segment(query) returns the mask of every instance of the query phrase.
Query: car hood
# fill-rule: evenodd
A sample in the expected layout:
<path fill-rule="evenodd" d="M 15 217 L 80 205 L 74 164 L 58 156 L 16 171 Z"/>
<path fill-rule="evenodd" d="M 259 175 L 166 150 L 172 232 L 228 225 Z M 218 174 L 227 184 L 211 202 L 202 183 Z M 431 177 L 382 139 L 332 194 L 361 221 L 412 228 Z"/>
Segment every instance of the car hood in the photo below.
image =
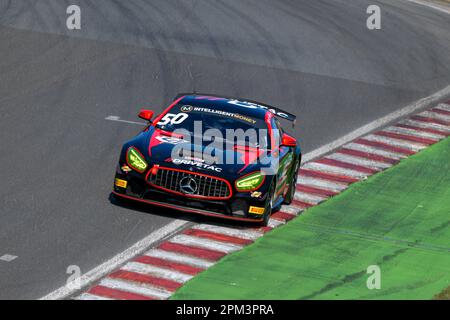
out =
<path fill-rule="evenodd" d="M 180 136 L 175 136 L 161 130 L 155 129 L 149 140 L 148 147 L 148 159 L 150 164 L 157 164 L 161 166 L 183 170 L 187 170 L 215 176 L 230 178 L 236 178 L 250 171 L 258 170 L 260 166 L 258 159 L 264 159 L 268 156 L 265 151 L 261 149 L 237 146 L 227 150 L 211 147 L 211 142 L 205 142 L 201 144 L 195 144 L 185 140 Z"/>

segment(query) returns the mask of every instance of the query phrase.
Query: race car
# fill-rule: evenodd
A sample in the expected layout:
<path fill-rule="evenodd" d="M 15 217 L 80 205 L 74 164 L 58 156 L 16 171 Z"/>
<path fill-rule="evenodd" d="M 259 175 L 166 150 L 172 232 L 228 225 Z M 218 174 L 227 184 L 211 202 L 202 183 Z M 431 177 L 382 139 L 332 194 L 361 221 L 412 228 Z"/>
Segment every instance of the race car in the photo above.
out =
<path fill-rule="evenodd" d="M 267 225 L 272 212 L 284 204 L 290 204 L 294 198 L 298 172 L 301 161 L 301 150 L 295 138 L 285 132 L 280 122 L 290 121 L 294 124 L 296 119 L 294 115 L 275 107 L 251 100 L 206 94 L 188 93 L 178 95 L 169 107 L 153 119 L 154 112 L 150 110 L 141 110 L 138 116 L 148 122 L 143 131 L 123 145 L 115 175 L 113 195 L 121 199 L 130 199 L 151 205 L 193 213 Z"/>

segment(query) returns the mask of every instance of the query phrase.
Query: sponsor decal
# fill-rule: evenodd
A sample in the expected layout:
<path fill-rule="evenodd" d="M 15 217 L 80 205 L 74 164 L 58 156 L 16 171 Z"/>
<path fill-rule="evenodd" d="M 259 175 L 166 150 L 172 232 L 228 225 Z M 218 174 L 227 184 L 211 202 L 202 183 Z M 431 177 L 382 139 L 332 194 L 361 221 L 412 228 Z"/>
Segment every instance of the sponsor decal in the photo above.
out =
<path fill-rule="evenodd" d="M 262 196 L 262 192 L 256 191 L 255 191 L 251 193 L 251 197 L 254 198 L 260 198 Z"/>
<path fill-rule="evenodd" d="M 167 143 L 175 145 L 188 142 L 187 140 L 182 139 L 174 137 L 162 136 L 156 136 L 155 139 L 163 143 Z"/>
<path fill-rule="evenodd" d="M 183 153 L 182 156 L 184 159 L 197 161 L 200 162 L 205 162 L 210 164 L 214 164 L 219 162 L 219 158 L 217 156 L 213 156 L 209 154 L 205 153 L 188 150 L 183 149 Z"/>
<path fill-rule="evenodd" d="M 185 156 L 184 159 L 198 162 L 205 163 L 205 160 L 201 158 L 197 157 Z"/>
<path fill-rule="evenodd" d="M 263 215 L 265 210 L 265 208 L 264 207 L 260 207 L 250 206 L 249 210 L 249 214 L 250 213 L 258 215 Z"/>
<path fill-rule="evenodd" d="M 225 111 L 201 107 L 192 107 L 191 111 L 207 113 L 219 115 L 221 116 L 235 118 L 233 119 L 239 120 L 253 124 L 255 124 L 256 120 L 244 115 L 239 114 Z M 186 107 L 185 105 L 181 108 Z"/>
<path fill-rule="evenodd" d="M 130 166 L 125 165 L 124 164 L 121 168 L 122 171 L 127 173 L 131 171 L 133 170 L 129 167 Z"/>
<path fill-rule="evenodd" d="M 189 105 L 185 105 L 183 106 L 179 109 L 183 112 L 191 112 L 194 108 L 194 107 Z"/>
<path fill-rule="evenodd" d="M 193 166 L 199 168 L 213 171 L 218 173 L 222 172 L 222 168 L 212 165 L 210 165 L 204 162 L 204 160 L 199 161 L 184 159 L 173 158 L 171 162 L 177 165 L 186 165 Z"/>
<path fill-rule="evenodd" d="M 115 181 L 115 185 L 118 187 L 122 188 L 126 188 L 127 186 L 127 181 L 125 180 L 120 179 L 116 178 Z"/>

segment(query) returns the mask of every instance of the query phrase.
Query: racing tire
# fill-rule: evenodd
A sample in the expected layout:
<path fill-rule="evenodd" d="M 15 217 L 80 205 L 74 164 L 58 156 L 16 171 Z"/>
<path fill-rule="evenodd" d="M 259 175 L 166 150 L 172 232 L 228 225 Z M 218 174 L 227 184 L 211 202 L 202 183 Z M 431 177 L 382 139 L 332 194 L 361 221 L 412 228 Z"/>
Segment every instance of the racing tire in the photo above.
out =
<path fill-rule="evenodd" d="M 283 204 L 290 205 L 294 199 L 296 190 L 297 180 L 298 172 L 300 167 L 300 163 L 299 161 L 296 165 L 296 169 L 291 182 L 286 196 L 283 202 Z"/>
<path fill-rule="evenodd" d="M 260 225 L 264 227 L 268 226 L 269 220 L 272 213 L 273 207 L 273 198 L 275 190 L 275 184 L 276 183 L 272 182 L 268 194 L 268 198 L 265 211 L 263 215 L 263 219 L 260 223 Z"/>

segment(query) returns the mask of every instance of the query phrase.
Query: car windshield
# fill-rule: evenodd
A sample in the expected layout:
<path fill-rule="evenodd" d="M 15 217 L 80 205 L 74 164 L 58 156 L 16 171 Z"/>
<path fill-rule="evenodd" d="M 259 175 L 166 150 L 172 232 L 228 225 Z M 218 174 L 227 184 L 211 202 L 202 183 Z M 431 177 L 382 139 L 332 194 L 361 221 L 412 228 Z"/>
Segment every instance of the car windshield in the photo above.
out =
<path fill-rule="evenodd" d="M 171 109 L 156 125 L 157 128 L 170 132 L 179 132 L 186 131 L 195 136 L 209 137 L 213 136 L 214 141 L 227 141 L 239 145 L 263 148 L 269 148 L 268 130 L 266 122 L 262 119 L 253 118 L 242 114 L 209 108 L 190 106 L 179 104 Z"/>

